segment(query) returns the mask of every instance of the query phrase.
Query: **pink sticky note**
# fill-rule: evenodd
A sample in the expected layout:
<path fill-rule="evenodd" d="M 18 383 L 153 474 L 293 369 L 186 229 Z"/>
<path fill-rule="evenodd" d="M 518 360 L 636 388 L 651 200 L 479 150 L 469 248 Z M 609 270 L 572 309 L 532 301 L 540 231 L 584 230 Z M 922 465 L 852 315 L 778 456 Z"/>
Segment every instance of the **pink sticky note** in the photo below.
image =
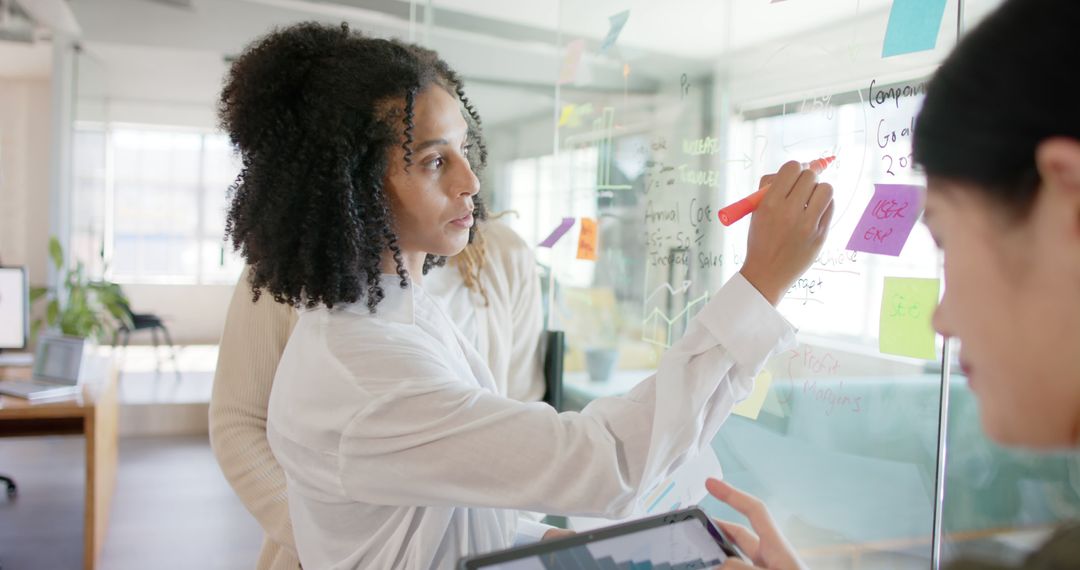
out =
<path fill-rule="evenodd" d="M 558 82 L 559 85 L 574 83 L 577 78 L 579 65 L 585 48 L 585 43 L 583 39 L 577 39 L 568 43 L 566 47 L 566 54 L 563 63 Z"/>
<path fill-rule="evenodd" d="M 551 248 L 566 234 L 573 225 L 576 219 L 572 217 L 564 217 L 561 222 L 560 225 L 555 228 L 550 235 L 541 242 L 537 247 L 542 247 Z"/>
<path fill-rule="evenodd" d="M 847 245 L 847 249 L 856 251 L 895 256 L 899 255 L 921 213 L 925 189 L 921 186 L 898 184 L 875 184 L 875 192 L 854 231 Z"/>

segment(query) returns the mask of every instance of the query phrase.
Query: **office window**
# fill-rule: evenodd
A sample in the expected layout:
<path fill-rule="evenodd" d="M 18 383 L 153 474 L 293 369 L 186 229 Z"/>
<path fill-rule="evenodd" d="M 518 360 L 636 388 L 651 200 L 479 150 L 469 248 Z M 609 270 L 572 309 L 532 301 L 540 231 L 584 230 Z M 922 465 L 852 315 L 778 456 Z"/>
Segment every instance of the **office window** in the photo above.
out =
<path fill-rule="evenodd" d="M 78 243 L 78 258 L 103 260 L 108 279 L 124 283 L 194 284 L 235 282 L 243 263 L 224 240 L 224 231 L 228 189 L 239 171 L 239 160 L 233 153 L 225 135 L 210 132 L 162 127 L 119 125 L 83 125 L 76 130 L 75 196 L 101 196 L 93 202 L 83 199 L 75 210 L 73 243 Z"/>
<path fill-rule="evenodd" d="M 89 275 L 100 276 L 104 271 L 104 230 L 106 222 L 106 209 L 105 204 L 108 198 L 106 191 L 105 156 L 105 134 L 103 130 L 77 129 L 73 138 L 73 164 L 72 225 L 68 252 L 72 259 L 82 261 Z"/>
<path fill-rule="evenodd" d="M 231 242 L 224 241 L 225 225 L 225 216 L 229 202 L 229 188 L 235 180 L 241 168 L 239 157 L 234 152 L 225 134 L 204 135 L 204 188 L 202 206 L 202 224 L 200 236 L 201 259 L 200 271 L 204 282 L 235 282 L 243 268 L 243 260 L 232 249 Z"/>

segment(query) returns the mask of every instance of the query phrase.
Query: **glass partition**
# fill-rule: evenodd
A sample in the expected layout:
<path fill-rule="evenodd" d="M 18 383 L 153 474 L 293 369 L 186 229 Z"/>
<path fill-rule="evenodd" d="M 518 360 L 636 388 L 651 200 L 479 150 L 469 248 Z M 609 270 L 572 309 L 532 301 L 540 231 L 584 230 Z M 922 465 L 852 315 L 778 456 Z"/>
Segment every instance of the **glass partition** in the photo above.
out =
<path fill-rule="evenodd" d="M 551 296 L 549 327 L 566 331 L 565 389 L 572 409 L 597 397 L 621 393 L 653 371 L 664 351 L 744 260 L 748 220 L 721 226 L 717 210 L 757 190 L 759 179 L 787 161 L 837 157 L 821 177 L 836 190 L 836 208 L 828 241 L 816 262 L 788 294 L 779 311 L 799 329 L 798 346 L 773 358 L 758 378 L 755 405 L 741 405 L 703 455 L 646 492 L 637 512 L 642 515 L 700 502 L 712 515 L 739 518 L 707 496 L 699 482 L 716 473 L 767 501 L 786 534 L 814 568 L 924 568 L 931 565 L 939 455 L 942 343 L 925 325 L 941 290 L 941 259 L 926 229 L 917 223 L 895 255 L 853 250 L 854 238 L 884 244 L 898 227 L 866 225 L 872 218 L 919 217 L 924 178 L 911 164 L 911 130 L 928 78 L 956 43 L 960 22 L 970 26 L 998 3 L 994 0 L 947 1 L 931 49 L 885 57 L 892 2 L 855 0 L 819 3 L 684 0 L 672 4 L 609 0 L 597 2 L 556 2 L 498 14 L 502 39 L 539 14 L 557 14 L 557 39 L 489 53 L 491 69 L 541 53 L 552 100 L 527 113 L 503 115 L 486 130 L 493 161 L 485 187 L 497 209 L 515 210 L 509 222 L 530 243 L 539 244 L 569 217 L 572 229 L 551 246 L 536 249 Z M 1076 515 L 1078 458 L 1018 455 L 993 446 L 980 433 L 971 394 L 957 376 L 951 382 L 944 518 L 945 559 L 960 554 L 1023 553 L 1054 523 Z M 524 80 L 496 85 L 491 98 L 532 96 L 540 106 L 542 95 Z M 896 328 L 905 317 L 920 321 L 919 345 L 895 346 Z M 470 11 L 474 4 L 462 0 L 435 2 L 448 11 Z M 482 94 L 487 75 L 475 69 L 465 77 Z M 888 201 L 899 196 L 910 198 L 906 206 Z M 602 522 L 575 518 L 578 527 Z"/>

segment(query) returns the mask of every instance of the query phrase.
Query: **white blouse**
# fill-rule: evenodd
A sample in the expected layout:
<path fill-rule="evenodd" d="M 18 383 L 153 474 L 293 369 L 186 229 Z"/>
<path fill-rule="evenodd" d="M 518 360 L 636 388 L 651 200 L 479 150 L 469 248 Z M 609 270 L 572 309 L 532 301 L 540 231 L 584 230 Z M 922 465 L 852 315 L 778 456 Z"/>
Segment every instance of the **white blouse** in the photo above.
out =
<path fill-rule="evenodd" d="M 286 475 L 290 509 L 300 561 L 306 568 L 451 569 L 462 555 L 509 547 L 515 535 L 518 509 L 561 514 L 617 517 L 629 515 L 640 491 L 678 466 L 689 454 L 707 445 L 734 405 L 751 393 L 753 378 L 771 355 L 794 344 L 793 327 L 739 274 L 716 294 L 662 359 L 658 371 L 625 396 L 595 400 L 580 413 L 558 413 L 543 403 L 523 403 L 501 396 L 487 366 L 434 299 L 418 285 L 401 290 L 397 276 L 384 276 L 385 298 L 373 316 L 362 303 L 332 310 L 321 308 L 302 312 L 279 365 L 269 403 L 267 437 Z"/>
<path fill-rule="evenodd" d="M 543 313 L 539 277 L 533 252 L 515 231 L 498 220 L 483 221 L 485 265 L 480 274 L 480 284 L 487 296 L 487 304 L 482 295 L 466 287 L 457 267 L 448 266 L 433 270 L 423 278 L 424 289 L 441 302 L 448 315 L 487 362 L 501 394 L 518 401 L 537 401 L 543 398 L 545 391 L 542 360 Z"/>
<path fill-rule="evenodd" d="M 209 413 L 210 439 L 223 474 L 247 508 L 267 533 L 256 566 L 257 570 L 295 570 L 299 567 L 287 501 L 285 474 L 270 451 L 266 433 L 267 409 L 276 367 L 298 317 L 293 307 L 274 302 L 266 293 L 254 304 L 246 267 L 234 291 L 221 341 Z M 505 379 L 506 396 L 525 401 L 540 400 L 545 390 L 541 361 L 542 309 L 534 255 L 525 242 L 509 227 L 497 221 L 485 221 L 482 230 L 486 238 L 485 263 L 479 278 L 489 301 L 486 305 L 478 294 L 467 289 L 457 267 L 436 268 L 425 277 L 425 286 L 443 303 L 453 320 L 469 331 L 466 336 L 480 348 L 495 376 Z M 549 528 L 525 517 L 518 523 L 518 542 L 539 540 Z"/>

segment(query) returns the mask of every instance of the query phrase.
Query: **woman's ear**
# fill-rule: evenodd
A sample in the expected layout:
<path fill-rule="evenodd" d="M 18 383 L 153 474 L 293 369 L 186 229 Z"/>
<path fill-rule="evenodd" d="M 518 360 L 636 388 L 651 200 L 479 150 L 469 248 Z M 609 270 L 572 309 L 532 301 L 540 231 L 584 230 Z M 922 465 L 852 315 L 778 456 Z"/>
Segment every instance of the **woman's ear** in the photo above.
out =
<path fill-rule="evenodd" d="M 1054 137 L 1041 142 L 1036 149 L 1036 162 L 1040 177 L 1047 189 L 1062 191 L 1074 199 L 1080 205 L 1080 140 L 1066 137 Z"/>
<path fill-rule="evenodd" d="M 1043 209 L 1052 216 L 1047 220 L 1056 219 L 1070 227 L 1059 226 L 1058 236 L 1067 235 L 1072 237 L 1064 242 L 1057 242 L 1061 245 L 1072 244 L 1073 247 L 1080 246 L 1080 140 L 1066 137 L 1056 137 L 1041 141 L 1036 150 L 1036 165 L 1042 181 L 1040 192 L 1046 200 Z M 1069 256 L 1079 261 L 1080 257 Z"/>

